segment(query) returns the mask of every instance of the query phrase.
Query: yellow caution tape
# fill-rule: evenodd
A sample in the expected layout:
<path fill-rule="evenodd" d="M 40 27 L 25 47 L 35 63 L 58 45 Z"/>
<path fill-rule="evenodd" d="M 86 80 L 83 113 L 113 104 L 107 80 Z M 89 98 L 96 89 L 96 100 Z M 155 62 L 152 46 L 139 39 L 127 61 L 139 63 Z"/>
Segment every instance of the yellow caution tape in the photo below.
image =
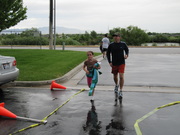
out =
<path fill-rule="evenodd" d="M 80 91 L 76 93 L 72 96 L 66 101 L 52 112 L 44 118 L 41 120 L 45 120 L 57 111 L 66 104 L 73 98 L 75 98 L 73 97 L 79 94 L 85 90 L 86 89 L 81 89 Z"/>
<path fill-rule="evenodd" d="M 156 108 L 152 111 L 140 118 L 141 119 L 136 120 L 135 124 L 134 125 L 135 130 L 137 135 L 142 135 L 142 133 L 138 124 L 142 121 L 156 112 L 161 109 L 167 107 L 178 104 L 180 104 L 180 101 L 175 101 L 177 102 L 173 102 L 162 106 Z"/>
<path fill-rule="evenodd" d="M 58 107 L 48 115 L 44 118 L 41 120 L 43 121 L 47 120 L 47 118 L 54 114 L 56 112 L 62 107 L 66 104 L 73 98 L 77 95 L 86 90 L 84 89 L 82 89 L 76 93 L 72 96 L 66 101 L 61 105 Z M 27 127 L 19 130 L 8 135 L 18 134 L 16 133 L 18 133 L 26 130 L 32 128 L 42 125 L 44 123 L 36 123 L 38 124 L 34 124 Z"/>

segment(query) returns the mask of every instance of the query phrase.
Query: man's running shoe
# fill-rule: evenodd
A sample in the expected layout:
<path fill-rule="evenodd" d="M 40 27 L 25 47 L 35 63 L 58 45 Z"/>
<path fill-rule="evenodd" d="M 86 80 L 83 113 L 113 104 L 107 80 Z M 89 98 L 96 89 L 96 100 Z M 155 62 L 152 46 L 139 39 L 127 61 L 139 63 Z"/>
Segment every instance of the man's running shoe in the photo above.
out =
<path fill-rule="evenodd" d="M 118 94 L 119 99 L 122 99 L 123 97 L 122 92 L 121 90 Z"/>
<path fill-rule="evenodd" d="M 114 89 L 114 92 L 117 93 L 118 93 L 118 87 L 120 86 L 116 85 Z"/>

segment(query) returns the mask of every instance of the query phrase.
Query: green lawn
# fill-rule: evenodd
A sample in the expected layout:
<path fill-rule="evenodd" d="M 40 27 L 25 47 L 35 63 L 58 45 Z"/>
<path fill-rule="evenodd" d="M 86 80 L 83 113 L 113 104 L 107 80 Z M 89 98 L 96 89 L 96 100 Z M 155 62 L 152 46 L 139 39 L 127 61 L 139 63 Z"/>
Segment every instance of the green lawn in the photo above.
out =
<path fill-rule="evenodd" d="M 37 81 L 54 79 L 62 76 L 75 67 L 85 60 L 87 58 L 86 53 L 87 52 L 73 51 L 69 51 L 53 50 L 49 50 L 21 49 L 0 49 L 0 55 L 10 56 L 14 56 L 16 58 L 17 62 L 17 66 L 20 70 L 20 74 L 18 78 L 18 81 Z M 95 55 L 99 55 L 101 53 L 95 53 Z"/>

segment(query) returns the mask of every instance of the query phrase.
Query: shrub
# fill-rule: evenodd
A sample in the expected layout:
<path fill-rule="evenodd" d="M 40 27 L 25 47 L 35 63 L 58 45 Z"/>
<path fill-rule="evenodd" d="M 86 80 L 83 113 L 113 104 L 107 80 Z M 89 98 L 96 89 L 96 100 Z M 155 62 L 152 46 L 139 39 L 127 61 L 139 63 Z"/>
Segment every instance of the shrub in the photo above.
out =
<path fill-rule="evenodd" d="M 79 41 L 73 40 L 74 39 L 68 37 L 68 38 L 63 39 L 65 38 L 57 38 L 56 43 L 56 44 L 61 45 L 63 45 L 63 41 L 66 45 L 81 45 L 81 43 L 77 42 Z"/>
<path fill-rule="evenodd" d="M 17 37 L 15 38 L 6 38 L 2 40 L 2 44 L 5 45 L 47 45 L 49 42 L 47 38 L 43 37 Z"/>

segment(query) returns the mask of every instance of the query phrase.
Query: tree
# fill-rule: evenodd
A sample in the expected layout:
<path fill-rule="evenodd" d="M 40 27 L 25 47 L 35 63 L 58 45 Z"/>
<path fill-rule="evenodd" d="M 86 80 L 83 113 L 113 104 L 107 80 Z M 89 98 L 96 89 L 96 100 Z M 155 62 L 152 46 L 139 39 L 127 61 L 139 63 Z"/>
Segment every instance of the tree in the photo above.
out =
<path fill-rule="evenodd" d="M 36 28 L 30 28 L 32 29 L 28 29 L 22 32 L 20 35 L 26 37 L 31 37 L 40 36 L 40 31 Z"/>
<path fill-rule="evenodd" d="M 12 27 L 10 26 L 15 26 L 17 24 L 21 21 L 27 18 L 26 14 L 27 8 L 25 7 L 23 7 L 23 0 L 1 0 L 0 3 L 0 32 L 5 29 Z"/>
<path fill-rule="evenodd" d="M 122 39 L 124 41 L 129 45 L 134 45 L 139 46 L 143 43 L 147 42 L 149 40 L 148 35 L 145 31 L 135 26 L 130 26 L 126 28 L 115 28 L 112 30 L 110 30 L 110 34 L 113 35 L 113 33 L 117 32 L 121 33 Z"/>
<path fill-rule="evenodd" d="M 154 42 L 168 42 L 168 38 L 167 35 L 159 33 L 157 34 L 156 35 L 154 39 Z"/>
<path fill-rule="evenodd" d="M 92 38 L 97 38 L 97 34 L 96 31 L 92 30 L 94 31 L 90 31 L 92 32 L 90 33 Z"/>

